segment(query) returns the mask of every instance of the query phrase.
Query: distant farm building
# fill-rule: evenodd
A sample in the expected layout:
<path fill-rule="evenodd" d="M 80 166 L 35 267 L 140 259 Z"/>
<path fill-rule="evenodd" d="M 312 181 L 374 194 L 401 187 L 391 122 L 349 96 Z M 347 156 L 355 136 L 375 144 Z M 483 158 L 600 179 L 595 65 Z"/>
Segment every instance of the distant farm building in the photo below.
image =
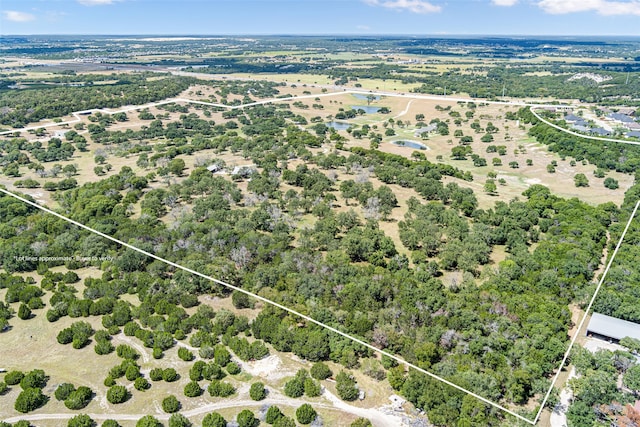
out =
<path fill-rule="evenodd" d="M 640 324 L 623 320 L 598 313 L 593 313 L 587 328 L 586 335 L 609 341 L 618 342 L 623 338 L 628 337 L 634 338 L 640 340 Z"/>

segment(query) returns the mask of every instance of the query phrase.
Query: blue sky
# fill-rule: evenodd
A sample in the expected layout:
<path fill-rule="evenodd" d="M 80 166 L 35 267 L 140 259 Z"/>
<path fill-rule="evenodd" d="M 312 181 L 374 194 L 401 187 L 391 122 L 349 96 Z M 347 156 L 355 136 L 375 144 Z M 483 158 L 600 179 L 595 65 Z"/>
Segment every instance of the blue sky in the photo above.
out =
<path fill-rule="evenodd" d="M 503 35 L 613 35 L 640 36 L 640 0 L 185 0 L 1 0 L 0 34 L 161 34 L 174 35 L 197 34 L 229 35 L 244 34 L 372 34 L 441 35 L 472 34 Z"/>

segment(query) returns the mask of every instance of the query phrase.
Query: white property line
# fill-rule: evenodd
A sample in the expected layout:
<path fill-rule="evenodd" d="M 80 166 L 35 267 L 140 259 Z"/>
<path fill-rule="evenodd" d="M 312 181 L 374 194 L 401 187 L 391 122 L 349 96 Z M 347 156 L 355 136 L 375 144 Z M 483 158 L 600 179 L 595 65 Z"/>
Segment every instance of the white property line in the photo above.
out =
<path fill-rule="evenodd" d="M 636 204 L 620 238 L 610 259 L 591 299 L 586 309 L 583 317 L 577 328 L 575 333 L 557 371 L 552 382 L 551 386 L 547 392 L 533 423 L 535 425 L 538 421 L 541 414 L 555 384 L 565 364 L 585 322 L 593 305 L 603 283 L 614 260 L 640 205 L 640 199 Z"/>
<path fill-rule="evenodd" d="M 542 122 L 554 128 L 562 131 L 571 135 L 586 139 L 608 142 L 613 142 L 634 145 L 640 145 L 640 142 L 636 141 L 616 139 L 614 138 L 608 138 L 592 136 L 580 134 L 555 124 L 545 119 L 538 115 L 534 109 L 530 107 L 530 110 L 535 117 Z"/>
<path fill-rule="evenodd" d="M 37 203 L 30 201 L 3 188 L 0 188 L 0 192 L 17 199 L 25 203 L 77 226 L 123 246 L 178 269 L 185 271 L 236 291 L 241 292 L 251 297 L 276 307 L 339 335 L 365 347 L 375 352 L 388 357 L 406 366 L 414 369 L 432 378 L 442 382 L 458 390 L 477 398 L 481 401 L 532 425 L 536 422 L 524 417 L 501 405 L 491 401 L 477 394 L 423 369 L 399 357 L 378 348 L 357 338 L 278 303 L 243 289 L 168 260 L 124 242 L 64 216 Z"/>

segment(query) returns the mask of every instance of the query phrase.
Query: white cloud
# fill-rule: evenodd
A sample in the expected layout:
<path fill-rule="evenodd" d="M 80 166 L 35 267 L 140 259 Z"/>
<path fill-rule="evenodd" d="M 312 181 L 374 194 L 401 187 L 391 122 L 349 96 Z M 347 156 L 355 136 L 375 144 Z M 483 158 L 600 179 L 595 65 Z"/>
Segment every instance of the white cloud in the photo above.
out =
<path fill-rule="evenodd" d="M 107 5 L 115 3 L 116 0 L 76 0 L 81 4 L 87 6 Z"/>
<path fill-rule="evenodd" d="M 370 30 L 370 27 L 366 25 L 357 25 L 356 29 L 357 28 L 359 30 Z"/>
<path fill-rule="evenodd" d="M 604 16 L 623 15 L 633 15 L 640 16 L 640 1 L 636 0 L 624 1 L 594 0 L 540 0 L 537 4 L 541 9 L 550 14 L 565 14 L 579 12 L 585 12 L 592 11 Z"/>
<path fill-rule="evenodd" d="M 364 0 L 365 3 L 372 6 L 378 6 L 399 11 L 407 10 L 413 13 L 423 14 L 440 12 L 442 10 L 441 6 L 436 5 L 424 0 Z"/>
<path fill-rule="evenodd" d="M 35 20 L 35 16 L 31 14 L 23 12 L 17 11 L 3 11 L 3 15 L 6 20 L 14 22 L 27 22 Z"/>
<path fill-rule="evenodd" d="M 491 0 L 491 3 L 496 6 L 510 7 L 515 5 L 518 1 L 519 0 Z"/>

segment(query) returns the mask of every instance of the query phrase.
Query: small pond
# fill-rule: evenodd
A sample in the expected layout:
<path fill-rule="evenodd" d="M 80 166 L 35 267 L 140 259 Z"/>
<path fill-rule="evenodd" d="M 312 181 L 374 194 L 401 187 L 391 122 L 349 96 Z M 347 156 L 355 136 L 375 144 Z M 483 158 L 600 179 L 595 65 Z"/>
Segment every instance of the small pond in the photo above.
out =
<path fill-rule="evenodd" d="M 346 122 L 335 121 L 331 121 L 326 123 L 327 126 L 339 131 L 343 130 L 347 130 L 351 125 L 350 123 Z"/>
<path fill-rule="evenodd" d="M 381 97 L 378 95 L 370 95 L 359 93 L 355 93 L 357 94 L 352 94 L 356 99 L 365 100 L 369 99 L 366 97 L 370 96 L 374 99 L 372 100 L 380 100 Z"/>
<path fill-rule="evenodd" d="M 398 146 L 411 148 L 421 150 L 428 150 L 428 147 L 420 142 L 408 140 L 397 140 L 392 142 L 392 144 Z"/>
<path fill-rule="evenodd" d="M 370 114 L 377 113 L 381 106 L 363 105 L 352 105 L 351 108 L 355 110 L 361 109 L 365 111 L 366 114 Z"/>

